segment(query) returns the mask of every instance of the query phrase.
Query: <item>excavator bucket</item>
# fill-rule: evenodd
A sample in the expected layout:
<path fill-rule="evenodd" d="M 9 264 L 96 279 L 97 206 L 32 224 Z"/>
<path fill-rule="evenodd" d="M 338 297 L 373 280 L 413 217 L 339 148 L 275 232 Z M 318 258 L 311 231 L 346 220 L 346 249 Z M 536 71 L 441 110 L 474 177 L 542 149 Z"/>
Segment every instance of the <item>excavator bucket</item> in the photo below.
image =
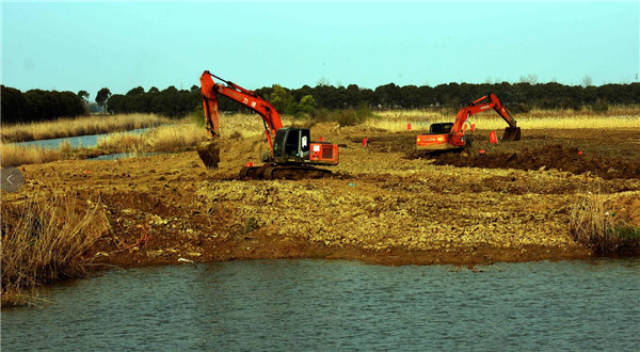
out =
<path fill-rule="evenodd" d="M 506 127 L 502 139 L 504 141 L 516 141 L 520 140 L 521 136 L 521 131 L 520 127 Z"/>
<path fill-rule="evenodd" d="M 209 169 L 214 169 L 218 168 L 218 164 L 220 161 L 220 150 L 217 141 L 208 140 L 203 142 L 197 147 L 197 151 L 201 159 L 205 165 Z"/>

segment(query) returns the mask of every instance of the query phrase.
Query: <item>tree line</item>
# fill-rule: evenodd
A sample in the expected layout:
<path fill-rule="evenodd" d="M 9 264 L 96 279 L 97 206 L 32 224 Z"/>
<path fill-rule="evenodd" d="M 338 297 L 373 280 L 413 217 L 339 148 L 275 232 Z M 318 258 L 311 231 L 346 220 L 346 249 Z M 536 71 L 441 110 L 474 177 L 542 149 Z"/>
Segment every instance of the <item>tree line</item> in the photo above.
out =
<path fill-rule="evenodd" d="M 640 104 L 640 83 L 622 84 L 608 84 L 600 86 L 570 86 L 553 82 L 533 84 L 524 82 L 518 83 L 503 82 L 494 84 L 479 84 L 455 83 L 443 84 L 433 87 L 425 85 L 421 86 L 410 85 L 400 86 L 392 83 L 379 86 L 374 89 L 362 88 L 352 83 L 346 87 L 321 84 L 311 87 L 307 85 L 296 89 L 291 89 L 276 85 L 257 89 L 256 93 L 268 101 L 281 113 L 296 115 L 314 115 L 310 112 L 316 109 L 324 109 L 335 110 L 367 106 L 373 109 L 403 109 L 440 108 L 457 109 L 482 96 L 492 92 L 496 93 L 508 108 L 514 112 L 526 112 L 533 108 L 548 109 L 571 109 L 578 110 L 586 107 L 599 112 L 606 111 L 609 105 L 623 105 Z M 201 104 L 200 88 L 194 85 L 188 90 L 179 90 L 172 86 L 162 91 L 152 88 L 145 92 L 142 87 L 135 88 L 123 95 L 112 95 L 107 102 L 109 111 L 116 113 L 147 112 L 171 116 L 182 116 L 200 108 Z M 234 112 L 247 110 L 241 105 L 224 97 L 219 100 L 219 110 Z"/>
<path fill-rule="evenodd" d="M 609 105 L 627 105 L 640 103 L 640 83 L 572 86 L 552 82 L 532 84 L 527 82 L 513 83 L 504 82 L 479 84 L 457 83 L 442 84 L 435 87 L 410 85 L 401 86 L 391 83 L 373 89 L 357 87 L 354 83 L 345 87 L 319 84 L 314 87 L 306 85 L 294 90 L 277 85 L 256 89 L 257 93 L 272 104 L 279 112 L 298 116 L 305 115 L 314 116 L 313 112 L 319 109 L 337 110 L 367 106 L 373 109 L 408 109 L 431 108 L 457 109 L 475 99 L 491 92 L 496 93 L 509 109 L 516 113 L 528 111 L 533 108 L 550 109 L 581 109 L 586 107 L 599 112 L 606 111 Z M 125 94 L 111 94 L 108 88 L 101 88 L 96 95 L 95 102 L 102 110 L 112 113 L 154 113 L 171 117 L 180 117 L 200 109 L 201 103 L 200 87 L 194 85 L 188 90 L 169 87 L 163 90 L 153 87 L 145 91 L 142 87 L 133 88 Z M 82 90 L 77 93 L 39 90 L 30 90 L 23 93 L 14 88 L 2 86 L 2 117 L 4 122 L 24 122 L 45 120 L 65 116 L 72 117 L 88 113 L 90 105 L 87 92 Z M 223 97 L 219 101 L 219 110 L 232 112 L 247 111 L 241 105 Z"/>
<path fill-rule="evenodd" d="M 1 103 L 2 123 L 8 123 L 31 122 L 48 120 L 64 116 L 69 117 L 74 117 L 88 113 L 88 107 L 84 99 L 75 93 L 68 91 L 51 91 L 36 89 L 25 92 L 24 93 L 17 89 L 2 85 L 0 93 L 1 99 Z"/>

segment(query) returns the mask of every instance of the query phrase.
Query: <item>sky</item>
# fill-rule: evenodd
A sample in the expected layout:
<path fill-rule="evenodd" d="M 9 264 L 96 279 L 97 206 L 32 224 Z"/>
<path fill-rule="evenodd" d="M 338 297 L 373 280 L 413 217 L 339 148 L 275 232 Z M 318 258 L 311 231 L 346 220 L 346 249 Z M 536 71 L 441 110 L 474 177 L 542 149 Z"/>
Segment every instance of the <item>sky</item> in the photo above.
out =
<path fill-rule="evenodd" d="M 342 85 L 354 84 L 370 88 L 389 83 L 424 85 L 458 82 L 480 83 L 501 81 L 518 82 L 522 76 L 532 75 L 540 82 L 555 81 L 565 84 L 581 84 L 587 74 L 595 84 L 637 82 L 640 69 L 640 1 L 614 2 L 372 2 L 185 2 L 2 2 L 1 84 L 21 89 L 87 90 L 93 98 L 99 88 L 108 87 L 112 93 L 125 93 L 136 86 L 164 88 L 171 85 L 186 89 L 198 83 L 203 69 L 250 89 L 277 84 L 292 88 L 323 83 Z"/>

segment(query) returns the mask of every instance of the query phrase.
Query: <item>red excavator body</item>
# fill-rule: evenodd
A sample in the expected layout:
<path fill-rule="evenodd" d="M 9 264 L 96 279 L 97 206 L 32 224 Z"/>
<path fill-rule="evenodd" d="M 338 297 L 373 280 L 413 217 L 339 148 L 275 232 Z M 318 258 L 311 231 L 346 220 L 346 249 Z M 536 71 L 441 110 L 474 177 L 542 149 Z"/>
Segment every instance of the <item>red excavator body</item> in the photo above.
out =
<path fill-rule="evenodd" d="M 339 160 L 338 146 L 331 143 L 311 140 L 309 128 L 283 127 L 278 113 L 272 105 L 254 92 L 205 71 L 201 76 L 201 90 L 203 101 L 205 124 L 209 140 L 201 144 L 198 148 L 198 152 L 205 165 L 209 168 L 217 168 L 219 160 L 219 149 L 217 142 L 220 135 L 218 113 L 218 94 L 237 102 L 261 116 L 264 124 L 269 153 L 265 160 L 265 164 L 261 166 L 245 166 L 240 173 L 241 177 L 260 178 L 285 178 L 318 177 L 330 173 L 328 170 L 314 168 L 313 165 L 337 165 Z M 212 76 L 227 84 L 214 83 Z"/>
<path fill-rule="evenodd" d="M 480 98 L 459 110 L 453 123 L 438 123 L 430 125 L 430 133 L 416 136 L 416 149 L 419 151 L 435 151 L 460 150 L 471 145 L 471 138 L 468 124 L 466 123 L 469 116 L 492 109 L 498 113 L 509 125 L 505 130 L 502 140 L 506 141 L 508 140 L 512 141 L 519 140 L 521 136 L 521 132 L 516 121 L 511 115 L 495 94 L 491 93 Z"/>

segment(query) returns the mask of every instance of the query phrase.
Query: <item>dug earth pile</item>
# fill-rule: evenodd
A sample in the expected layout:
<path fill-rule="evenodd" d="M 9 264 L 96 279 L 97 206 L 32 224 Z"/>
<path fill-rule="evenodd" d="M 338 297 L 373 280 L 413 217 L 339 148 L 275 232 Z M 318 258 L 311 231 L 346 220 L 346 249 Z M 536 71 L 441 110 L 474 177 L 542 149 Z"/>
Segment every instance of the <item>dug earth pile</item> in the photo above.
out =
<path fill-rule="evenodd" d="M 593 175 L 607 179 L 626 178 L 640 178 L 640 144 L 637 130 L 615 130 L 535 130 L 525 132 L 521 141 L 490 144 L 487 136 L 490 131 L 480 131 L 474 135 L 473 147 L 462 153 L 446 153 L 430 156 L 414 152 L 408 152 L 408 158 L 432 158 L 437 165 L 470 166 L 488 168 L 513 168 L 527 170 L 557 169 L 575 174 Z"/>
<path fill-rule="evenodd" d="M 249 161 L 257 162 L 264 143 L 257 137 L 221 142 L 221 161 L 217 170 L 206 170 L 194 151 L 141 158 L 106 161 L 63 161 L 20 167 L 27 181 L 18 193 L 2 193 L 3 203 L 15 209 L 32 197 L 48 198 L 53 194 L 64 194 L 80 201 L 100 202 L 111 227 L 84 257 L 100 263 L 130 266 L 176 263 L 185 259 L 196 261 L 218 261 L 239 259 L 288 258 L 336 258 L 388 264 L 413 264 L 448 263 L 465 265 L 484 264 L 499 261 L 522 261 L 590 257 L 591 251 L 573 240 L 568 227 L 572 209 L 581 198 L 596 194 L 606 198 L 618 215 L 639 223 L 640 179 L 632 168 L 627 169 L 611 161 L 623 156 L 637 165 L 640 128 L 630 137 L 629 145 L 609 141 L 596 131 L 540 133 L 569 154 L 578 149 L 609 161 L 607 171 L 574 170 L 545 162 L 545 167 L 506 162 L 502 166 L 480 162 L 484 156 L 489 160 L 499 160 L 515 150 L 518 161 L 535 142 L 523 128 L 523 142 L 504 143 L 496 147 L 485 145 L 485 156 L 455 155 L 447 159 L 407 159 L 414 137 L 412 133 L 393 134 L 355 128 L 340 129 L 328 125 L 313 127 L 314 137 L 322 136 L 341 145 L 340 165 L 332 169 L 334 176 L 322 179 L 259 181 L 242 181 L 236 176 L 242 165 Z M 363 147 L 360 141 L 365 134 L 370 139 L 369 147 Z M 471 160 L 463 167 L 442 164 L 460 165 L 455 160 Z M 586 132 L 591 142 L 581 145 Z"/>

